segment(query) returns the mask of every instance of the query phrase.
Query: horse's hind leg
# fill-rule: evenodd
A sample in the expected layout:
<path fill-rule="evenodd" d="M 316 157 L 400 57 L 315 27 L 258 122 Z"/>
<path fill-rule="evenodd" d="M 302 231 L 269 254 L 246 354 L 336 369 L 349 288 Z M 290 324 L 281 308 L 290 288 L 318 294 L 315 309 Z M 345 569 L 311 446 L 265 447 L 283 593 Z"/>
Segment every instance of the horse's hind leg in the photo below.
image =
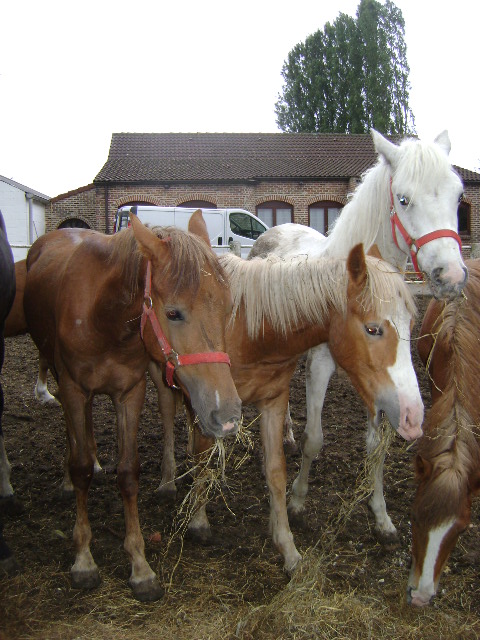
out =
<path fill-rule="evenodd" d="M 304 510 L 306 497 L 308 490 L 308 481 L 311 465 L 323 446 L 323 434 L 321 420 L 321 415 L 329 380 L 335 369 L 335 364 L 327 345 L 321 345 L 308 352 L 306 368 L 307 423 L 302 439 L 302 460 L 300 470 L 292 486 L 291 496 L 288 507 L 289 514 L 293 518 L 299 517 Z"/>
<path fill-rule="evenodd" d="M 99 572 L 90 551 L 90 545 L 92 536 L 87 511 L 87 497 L 94 470 L 94 457 L 88 442 L 87 432 L 93 429 L 92 418 L 92 397 L 88 397 L 65 375 L 58 381 L 67 425 L 67 435 L 70 449 L 69 460 L 69 472 L 75 490 L 77 511 L 73 534 L 73 538 L 76 552 L 75 562 L 71 569 L 72 587 L 89 589 L 97 586 L 100 582 Z"/>
<path fill-rule="evenodd" d="M 39 354 L 39 366 L 37 380 L 35 388 L 35 396 L 38 401 L 43 404 L 53 404 L 57 405 L 59 404 L 57 400 L 48 390 L 47 384 L 48 364 L 47 360 L 43 356 Z"/>
<path fill-rule="evenodd" d="M 137 444 L 137 435 L 139 419 L 145 396 L 145 381 L 143 377 L 140 382 L 127 393 L 113 399 L 117 416 L 119 455 L 117 470 L 118 483 L 123 500 L 124 508 L 126 533 L 124 547 L 131 560 L 131 574 L 129 582 L 135 597 L 141 601 L 151 601 L 158 600 L 163 594 L 163 590 L 160 585 L 156 575 L 150 567 L 145 557 L 145 546 L 139 523 L 138 508 L 139 462 Z"/>
<path fill-rule="evenodd" d="M 189 444 L 189 453 L 191 454 L 195 467 L 193 474 L 194 479 L 190 495 L 190 503 L 191 515 L 188 525 L 188 532 L 190 536 L 201 543 L 205 543 L 211 540 L 212 534 L 206 511 L 206 504 L 208 500 L 209 477 L 206 465 L 208 461 L 208 453 L 214 445 L 214 439 L 204 436 L 200 431 L 197 425 L 193 424 L 193 413 L 190 417 Z"/>
<path fill-rule="evenodd" d="M 169 501 L 175 501 L 177 490 L 175 482 L 176 468 L 176 464 L 174 452 L 174 430 L 176 410 L 176 394 L 169 388 L 164 385 L 161 368 L 153 362 L 151 362 L 148 369 L 151 377 L 157 390 L 159 410 L 162 418 L 164 438 L 163 456 L 161 466 L 161 480 L 157 492 L 162 500 Z"/>

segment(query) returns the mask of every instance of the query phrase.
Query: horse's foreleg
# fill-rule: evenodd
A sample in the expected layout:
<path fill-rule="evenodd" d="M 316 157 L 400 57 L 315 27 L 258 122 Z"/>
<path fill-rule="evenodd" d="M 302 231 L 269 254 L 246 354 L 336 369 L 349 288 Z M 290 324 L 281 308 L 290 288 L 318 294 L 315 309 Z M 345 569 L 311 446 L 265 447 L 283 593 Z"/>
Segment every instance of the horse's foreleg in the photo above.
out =
<path fill-rule="evenodd" d="M 117 466 L 118 483 L 123 500 L 124 508 L 126 533 L 124 547 L 131 561 L 131 574 L 129 582 L 135 597 L 141 601 L 153 601 L 158 599 L 163 595 L 163 591 L 154 572 L 150 567 L 145 557 L 145 546 L 139 523 L 138 509 L 139 463 L 137 443 L 137 436 L 139 419 L 145 396 L 145 377 L 138 384 L 120 398 L 113 398 L 117 416 L 119 459 Z"/>
<path fill-rule="evenodd" d="M 174 432 L 176 409 L 176 396 L 175 392 L 166 386 L 163 381 L 162 370 L 156 363 L 152 362 L 149 365 L 148 371 L 157 390 L 158 404 L 163 426 L 164 440 L 163 454 L 161 466 L 161 480 L 157 491 L 161 499 L 170 501 L 175 500 L 177 492 L 175 481 L 176 471 L 176 465 L 174 447 Z"/>
<path fill-rule="evenodd" d="M 386 505 L 383 488 L 383 475 L 385 455 L 385 450 L 381 449 L 370 461 L 369 468 L 371 473 L 370 482 L 373 487 L 372 495 L 369 500 L 368 504 L 375 518 L 375 528 L 378 536 L 383 544 L 390 544 L 398 542 L 398 533 L 386 509 Z M 371 456 L 380 444 L 380 434 L 378 422 L 372 418 L 370 414 L 368 416 L 366 440 L 367 456 Z"/>
<path fill-rule="evenodd" d="M 305 500 L 308 490 L 308 482 L 311 465 L 323 446 L 323 435 L 321 417 L 325 396 L 330 378 L 334 372 L 336 366 L 327 345 L 321 345 L 308 352 L 306 367 L 306 385 L 307 419 L 305 431 L 302 437 L 302 460 L 300 470 L 292 486 L 292 494 L 288 505 L 289 514 L 293 517 L 298 517 L 305 509 Z"/>
<path fill-rule="evenodd" d="M 301 555 L 296 548 L 288 520 L 286 504 L 286 485 L 287 477 L 285 456 L 283 450 L 283 421 L 288 400 L 288 390 L 283 396 L 274 400 L 260 403 L 256 405 L 261 413 L 261 436 L 264 453 L 266 479 L 270 496 L 270 530 L 274 544 L 284 558 L 284 568 L 287 573 L 292 573 L 301 559 Z"/>
<path fill-rule="evenodd" d="M 39 355 L 39 366 L 37 380 L 35 388 L 35 396 L 38 401 L 43 404 L 49 403 L 57 405 L 59 404 L 57 400 L 48 390 L 47 384 L 48 364 L 47 360 L 41 355 Z"/>
<path fill-rule="evenodd" d="M 204 487 L 206 482 L 208 482 L 207 470 L 203 468 L 208 459 L 208 451 L 212 448 L 214 441 L 212 438 L 204 436 L 200 431 L 197 425 L 191 423 L 189 431 L 189 453 L 191 454 L 195 467 L 193 474 L 194 479 L 191 491 L 190 498 L 192 512 L 188 525 L 188 531 L 191 537 L 202 542 L 208 541 L 211 537 L 211 530 L 206 511 L 206 503 Z M 190 422 L 193 422 L 193 415 L 190 415 Z"/>
<path fill-rule="evenodd" d="M 61 394 L 67 428 L 67 436 L 70 450 L 69 461 L 69 474 L 72 481 L 76 496 L 76 521 L 74 526 L 73 537 L 76 554 L 75 562 L 71 569 L 72 587 L 91 589 L 101 583 L 98 568 L 93 559 L 90 549 L 92 535 L 87 512 L 87 497 L 94 470 L 94 458 L 88 441 L 87 432 L 93 429 L 92 416 L 92 397 L 85 395 L 75 383 L 64 374 L 59 381 L 59 387 Z"/>

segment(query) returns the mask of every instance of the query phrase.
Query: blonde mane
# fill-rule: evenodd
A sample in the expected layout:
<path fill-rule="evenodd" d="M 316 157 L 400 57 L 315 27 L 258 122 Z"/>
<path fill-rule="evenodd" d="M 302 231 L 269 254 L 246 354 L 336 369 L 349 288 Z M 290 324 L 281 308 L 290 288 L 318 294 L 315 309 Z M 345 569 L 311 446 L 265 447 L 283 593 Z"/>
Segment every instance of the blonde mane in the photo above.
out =
<path fill-rule="evenodd" d="M 219 258 L 229 278 L 233 301 L 232 319 L 243 304 L 249 337 L 257 338 L 265 322 L 269 323 L 274 330 L 285 335 L 303 323 L 324 324 L 332 309 L 345 316 L 347 308 L 347 279 L 346 259 L 334 258 L 310 258 L 304 255 L 285 260 L 272 254 L 266 259 L 258 258 L 243 260 L 229 253 Z M 367 256 L 367 284 L 359 301 L 365 307 L 382 317 L 398 314 L 404 304 L 411 315 L 415 316 L 415 305 L 412 297 L 400 274 L 384 261 Z"/>

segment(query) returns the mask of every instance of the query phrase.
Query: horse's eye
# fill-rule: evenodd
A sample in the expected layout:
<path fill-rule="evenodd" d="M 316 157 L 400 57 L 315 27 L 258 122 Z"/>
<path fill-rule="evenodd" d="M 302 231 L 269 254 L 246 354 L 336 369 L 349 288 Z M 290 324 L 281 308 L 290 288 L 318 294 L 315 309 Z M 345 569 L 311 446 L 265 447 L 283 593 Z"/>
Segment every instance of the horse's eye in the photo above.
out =
<path fill-rule="evenodd" d="M 404 195 L 400 196 L 397 196 L 399 201 L 402 206 L 408 206 L 410 203 L 410 201 L 408 197 Z"/>
<path fill-rule="evenodd" d="M 168 320 L 173 321 L 181 321 L 184 319 L 183 316 L 181 312 L 175 309 L 171 309 L 171 310 L 166 311 L 166 316 Z"/>
<path fill-rule="evenodd" d="M 459 195 L 458 202 L 461 203 L 464 197 L 464 193 L 463 192 Z"/>
<path fill-rule="evenodd" d="M 365 325 L 365 330 L 368 336 L 381 336 L 383 335 L 383 331 L 382 327 L 376 324 L 367 324 L 369 325 Z"/>

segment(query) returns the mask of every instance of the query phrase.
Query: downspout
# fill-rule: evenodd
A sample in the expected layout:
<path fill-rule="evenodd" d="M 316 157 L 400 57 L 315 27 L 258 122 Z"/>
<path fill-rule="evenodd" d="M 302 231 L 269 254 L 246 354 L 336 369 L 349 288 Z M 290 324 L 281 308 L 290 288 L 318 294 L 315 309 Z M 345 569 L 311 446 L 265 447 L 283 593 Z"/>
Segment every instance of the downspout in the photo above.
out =
<path fill-rule="evenodd" d="M 33 197 L 34 197 L 32 193 L 26 192 L 25 197 L 28 202 L 28 233 L 27 244 L 31 246 L 34 240 L 34 233 L 33 210 Z"/>
<path fill-rule="evenodd" d="M 109 194 L 108 187 L 106 184 L 104 188 L 105 190 L 104 194 L 105 202 L 105 233 L 108 234 L 110 233 L 109 214 L 109 204 L 108 202 L 109 198 Z"/>

